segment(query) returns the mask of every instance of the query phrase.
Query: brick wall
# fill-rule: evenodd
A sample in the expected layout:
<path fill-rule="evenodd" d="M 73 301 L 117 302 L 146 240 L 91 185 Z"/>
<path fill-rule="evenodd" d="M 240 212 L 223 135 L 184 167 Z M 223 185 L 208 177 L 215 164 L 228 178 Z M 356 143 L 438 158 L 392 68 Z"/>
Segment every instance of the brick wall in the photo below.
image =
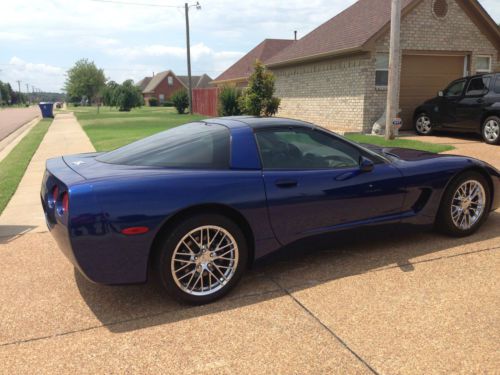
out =
<path fill-rule="evenodd" d="M 354 56 L 332 59 L 317 63 L 306 64 L 272 70 L 276 77 L 276 95 L 282 99 L 278 116 L 296 118 L 314 123 L 341 132 L 350 131 L 360 125 L 363 121 L 363 113 L 365 85 L 365 80 L 364 76 L 371 63 L 367 55 Z"/>
<path fill-rule="evenodd" d="M 144 98 L 147 103 L 150 97 L 154 97 L 157 98 L 160 104 L 160 94 L 164 95 L 164 101 L 170 100 L 172 94 L 181 89 L 185 89 L 185 86 L 177 79 L 173 76 L 173 84 L 168 86 L 168 76 L 166 76 L 158 85 L 155 89 L 153 93 L 144 94 Z"/>
<path fill-rule="evenodd" d="M 339 132 L 370 131 L 373 124 L 383 113 L 385 109 L 387 90 L 375 88 L 375 52 L 389 52 L 389 34 L 388 32 L 376 42 L 371 54 L 337 58 L 320 62 L 272 69 L 276 77 L 276 95 L 282 99 L 279 116 L 296 118 L 313 122 Z M 498 52 L 489 40 L 477 27 L 454 0 L 448 0 L 449 7 L 447 16 L 443 19 L 436 18 L 432 11 L 432 0 L 424 0 L 402 20 L 401 31 L 401 45 L 403 50 L 446 51 L 463 51 L 471 54 L 471 71 L 475 72 L 476 59 L 478 55 L 491 55 L 493 69 L 499 69 Z"/>

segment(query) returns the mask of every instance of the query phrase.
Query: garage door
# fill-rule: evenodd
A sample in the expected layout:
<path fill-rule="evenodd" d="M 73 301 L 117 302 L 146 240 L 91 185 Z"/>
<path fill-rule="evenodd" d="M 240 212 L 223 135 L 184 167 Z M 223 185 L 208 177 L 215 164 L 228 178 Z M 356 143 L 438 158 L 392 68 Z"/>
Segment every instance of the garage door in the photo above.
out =
<path fill-rule="evenodd" d="M 412 118 L 415 108 L 426 100 L 436 96 L 438 91 L 442 90 L 452 81 L 463 76 L 464 68 L 464 56 L 434 56 L 412 55 L 404 55 L 402 62 L 401 80 L 400 101 L 400 106 L 402 110 L 403 125 L 403 129 L 410 129 L 413 127 Z"/>

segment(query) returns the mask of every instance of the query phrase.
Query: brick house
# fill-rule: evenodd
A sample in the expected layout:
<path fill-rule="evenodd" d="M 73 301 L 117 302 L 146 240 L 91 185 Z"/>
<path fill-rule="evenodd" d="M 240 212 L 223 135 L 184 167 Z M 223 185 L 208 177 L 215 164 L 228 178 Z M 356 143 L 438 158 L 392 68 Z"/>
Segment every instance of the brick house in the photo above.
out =
<path fill-rule="evenodd" d="M 387 91 L 390 18 L 390 0 L 359 0 L 359 1 L 268 60 L 267 67 L 276 75 L 276 95 L 282 99 L 279 115 L 311 121 L 340 132 L 370 132 L 373 123 L 384 113 Z M 465 75 L 500 70 L 500 29 L 477 0 L 402 0 L 401 42 L 402 56 L 400 99 L 404 129 L 412 128 L 413 112 L 418 104 L 434 96 L 450 82 Z"/>
<path fill-rule="evenodd" d="M 183 89 L 188 89 L 188 76 L 177 76 L 170 70 L 161 72 L 151 77 L 146 77 L 137 83 L 136 85 L 142 89 L 142 92 L 145 102 L 148 103 L 150 98 L 155 97 L 160 104 L 166 101 L 170 100 L 171 96 L 177 91 Z M 208 75 L 204 74 L 200 76 L 192 76 L 192 88 L 203 88 L 210 87 L 210 82 L 213 80 Z"/>
<path fill-rule="evenodd" d="M 283 39 L 266 39 L 259 44 L 234 64 L 217 77 L 211 84 L 220 87 L 226 85 L 239 87 L 243 87 L 247 86 L 249 77 L 253 71 L 253 66 L 256 60 L 259 60 L 265 64 L 272 57 L 294 42 L 293 40 Z"/>

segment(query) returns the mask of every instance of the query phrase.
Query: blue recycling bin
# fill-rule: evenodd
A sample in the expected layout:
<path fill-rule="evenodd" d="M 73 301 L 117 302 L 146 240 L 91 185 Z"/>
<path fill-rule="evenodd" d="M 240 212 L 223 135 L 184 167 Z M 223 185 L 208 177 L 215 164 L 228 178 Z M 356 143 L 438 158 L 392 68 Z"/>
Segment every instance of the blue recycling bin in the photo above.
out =
<path fill-rule="evenodd" d="M 50 102 L 40 102 L 39 105 L 42 115 L 43 118 L 53 118 L 53 109 L 54 103 Z"/>

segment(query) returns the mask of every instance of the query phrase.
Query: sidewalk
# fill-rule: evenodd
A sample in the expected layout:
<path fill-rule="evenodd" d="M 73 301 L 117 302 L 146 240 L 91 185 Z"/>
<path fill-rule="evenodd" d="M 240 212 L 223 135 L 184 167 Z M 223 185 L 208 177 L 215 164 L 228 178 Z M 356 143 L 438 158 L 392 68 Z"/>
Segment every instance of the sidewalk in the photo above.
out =
<path fill-rule="evenodd" d="M 40 189 L 45 167 L 45 161 L 50 158 L 62 155 L 95 151 L 92 144 L 72 113 L 56 115 L 55 119 L 34 155 L 14 195 L 0 217 L 0 237 L 7 237 L 29 232 L 43 232 L 47 230 L 40 200 Z"/>

